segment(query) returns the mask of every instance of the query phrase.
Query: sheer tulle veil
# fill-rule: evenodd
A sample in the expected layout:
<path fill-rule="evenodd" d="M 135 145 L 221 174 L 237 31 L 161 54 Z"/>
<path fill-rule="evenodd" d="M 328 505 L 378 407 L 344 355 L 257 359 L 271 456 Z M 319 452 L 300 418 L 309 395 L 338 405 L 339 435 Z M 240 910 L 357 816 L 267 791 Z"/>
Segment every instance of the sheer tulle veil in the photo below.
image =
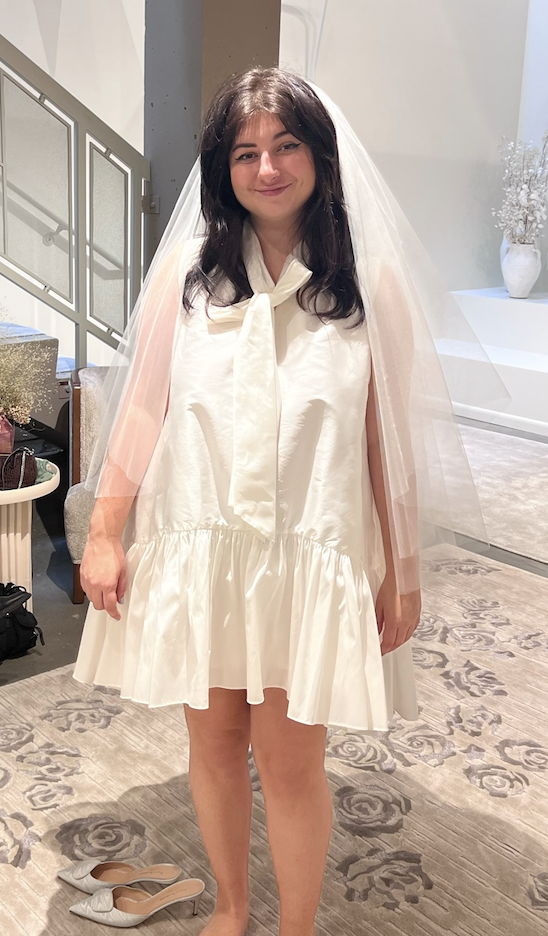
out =
<path fill-rule="evenodd" d="M 311 85 L 331 116 L 336 131 L 344 193 L 360 287 L 364 302 L 371 354 L 381 440 L 385 490 L 398 586 L 402 594 L 420 587 L 419 550 L 439 542 L 455 541 L 457 534 L 486 542 L 485 528 L 476 491 L 450 399 L 471 403 L 489 408 L 509 395 L 455 300 L 445 288 L 428 255 L 390 191 L 338 106 L 320 89 Z M 147 469 L 162 432 L 169 399 L 172 350 L 184 315 L 181 303 L 181 285 L 194 256 L 202 228 L 199 163 L 194 164 L 144 282 L 139 298 L 106 379 L 100 432 L 85 484 L 97 496 L 132 496 L 147 492 Z M 481 363 L 482 385 L 470 388 L 460 377 L 452 350 L 460 349 Z"/>

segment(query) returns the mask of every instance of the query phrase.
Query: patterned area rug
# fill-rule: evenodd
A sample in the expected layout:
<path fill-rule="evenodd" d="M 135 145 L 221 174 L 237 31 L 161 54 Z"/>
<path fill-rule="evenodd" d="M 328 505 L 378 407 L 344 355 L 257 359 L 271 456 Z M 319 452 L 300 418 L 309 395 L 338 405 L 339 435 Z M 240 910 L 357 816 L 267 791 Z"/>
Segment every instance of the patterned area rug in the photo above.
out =
<path fill-rule="evenodd" d="M 454 549 L 430 554 L 426 564 L 425 609 L 414 647 L 422 712 L 417 724 L 396 720 L 387 735 L 329 733 L 326 763 L 333 798 L 335 819 L 317 930 L 323 936 L 442 936 L 541 936 L 548 931 L 548 630 L 548 580 Z M 79 859 L 99 856 L 139 862 L 171 861 L 181 864 L 187 876 L 203 876 L 208 889 L 197 918 L 185 904 L 158 913 L 140 932 L 198 935 L 213 906 L 214 889 L 193 813 L 187 777 L 187 736 L 180 707 L 153 710 L 120 701 L 115 690 L 82 687 L 71 679 L 71 666 L 15 683 L 0 690 L 0 931 L 3 936 L 87 936 L 114 931 L 68 914 L 79 893 L 55 878 L 57 869 Z M 252 838 L 252 917 L 249 935 L 277 933 L 277 898 L 267 845 L 260 781 L 250 760 L 255 793 Z"/>
<path fill-rule="evenodd" d="M 548 563 L 548 512 L 546 507 L 548 484 L 548 444 L 524 439 L 510 435 L 460 424 L 461 436 L 469 459 L 479 496 L 489 541 L 494 545 Z"/>

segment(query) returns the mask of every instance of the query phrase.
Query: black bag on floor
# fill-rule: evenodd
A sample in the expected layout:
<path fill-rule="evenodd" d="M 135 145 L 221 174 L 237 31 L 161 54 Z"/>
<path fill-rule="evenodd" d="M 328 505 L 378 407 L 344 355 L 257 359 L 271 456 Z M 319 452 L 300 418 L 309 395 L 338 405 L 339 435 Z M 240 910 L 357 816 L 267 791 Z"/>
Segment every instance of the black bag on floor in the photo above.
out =
<path fill-rule="evenodd" d="M 44 644 L 43 635 L 36 618 L 24 605 L 31 596 L 22 586 L 17 586 L 12 583 L 4 584 L 0 583 L 0 663 L 7 659 L 13 659 L 21 656 L 34 647 L 39 637 L 42 646 Z"/>

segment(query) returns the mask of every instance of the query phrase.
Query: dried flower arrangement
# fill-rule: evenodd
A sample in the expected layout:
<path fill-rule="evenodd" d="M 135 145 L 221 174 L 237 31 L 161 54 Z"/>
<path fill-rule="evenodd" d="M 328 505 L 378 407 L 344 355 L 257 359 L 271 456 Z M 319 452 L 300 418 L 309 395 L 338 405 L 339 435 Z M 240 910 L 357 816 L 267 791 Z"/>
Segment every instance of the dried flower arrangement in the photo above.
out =
<path fill-rule="evenodd" d="M 27 342 L 23 344 L 9 337 L 9 324 L 0 329 L 0 415 L 18 424 L 27 424 L 30 420 L 32 411 L 47 404 L 47 388 L 44 381 L 44 373 L 48 366 L 48 352 L 37 342 Z"/>
<path fill-rule="evenodd" d="M 499 210 L 492 209 L 492 214 L 499 219 L 496 226 L 500 228 L 509 244 L 525 244 L 534 245 L 541 236 L 547 214 L 546 204 L 548 187 L 548 129 L 544 136 L 541 150 L 529 143 L 521 141 L 513 142 L 504 137 L 503 142 L 499 148 L 503 170 L 503 182 L 504 196 L 502 206 Z"/>

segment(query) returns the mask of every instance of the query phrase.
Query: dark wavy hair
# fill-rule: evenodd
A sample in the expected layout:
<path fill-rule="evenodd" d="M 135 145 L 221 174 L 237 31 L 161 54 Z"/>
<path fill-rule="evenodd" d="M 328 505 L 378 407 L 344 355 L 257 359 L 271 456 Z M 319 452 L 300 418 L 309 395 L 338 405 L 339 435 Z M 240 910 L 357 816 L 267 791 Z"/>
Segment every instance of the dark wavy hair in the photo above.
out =
<path fill-rule="evenodd" d="M 201 193 L 202 209 L 206 224 L 205 238 L 198 259 L 187 275 L 183 292 L 183 305 L 187 312 L 191 311 L 194 297 L 201 289 L 215 305 L 226 305 L 226 291 L 221 293 L 221 284 L 231 283 L 234 291 L 230 304 L 251 297 L 253 293 L 248 280 L 242 254 L 243 225 L 249 213 L 236 199 L 231 183 L 229 157 L 240 129 L 249 119 L 262 111 L 277 115 L 289 132 L 310 147 L 316 174 L 315 189 L 303 209 L 299 234 L 302 238 L 307 266 L 312 270 L 312 278 L 298 291 L 297 298 L 302 309 L 310 309 L 322 319 L 343 319 L 358 314 L 352 328 L 364 322 L 365 312 L 358 285 L 353 250 L 344 202 L 335 129 L 329 114 L 308 83 L 299 76 L 273 68 L 254 68 L 226 81 L 217 92 L 205 117 L 200 146 L 202 185 Z M 328 295 L 328 311 L 317 311 L 317 299 Z"/>

